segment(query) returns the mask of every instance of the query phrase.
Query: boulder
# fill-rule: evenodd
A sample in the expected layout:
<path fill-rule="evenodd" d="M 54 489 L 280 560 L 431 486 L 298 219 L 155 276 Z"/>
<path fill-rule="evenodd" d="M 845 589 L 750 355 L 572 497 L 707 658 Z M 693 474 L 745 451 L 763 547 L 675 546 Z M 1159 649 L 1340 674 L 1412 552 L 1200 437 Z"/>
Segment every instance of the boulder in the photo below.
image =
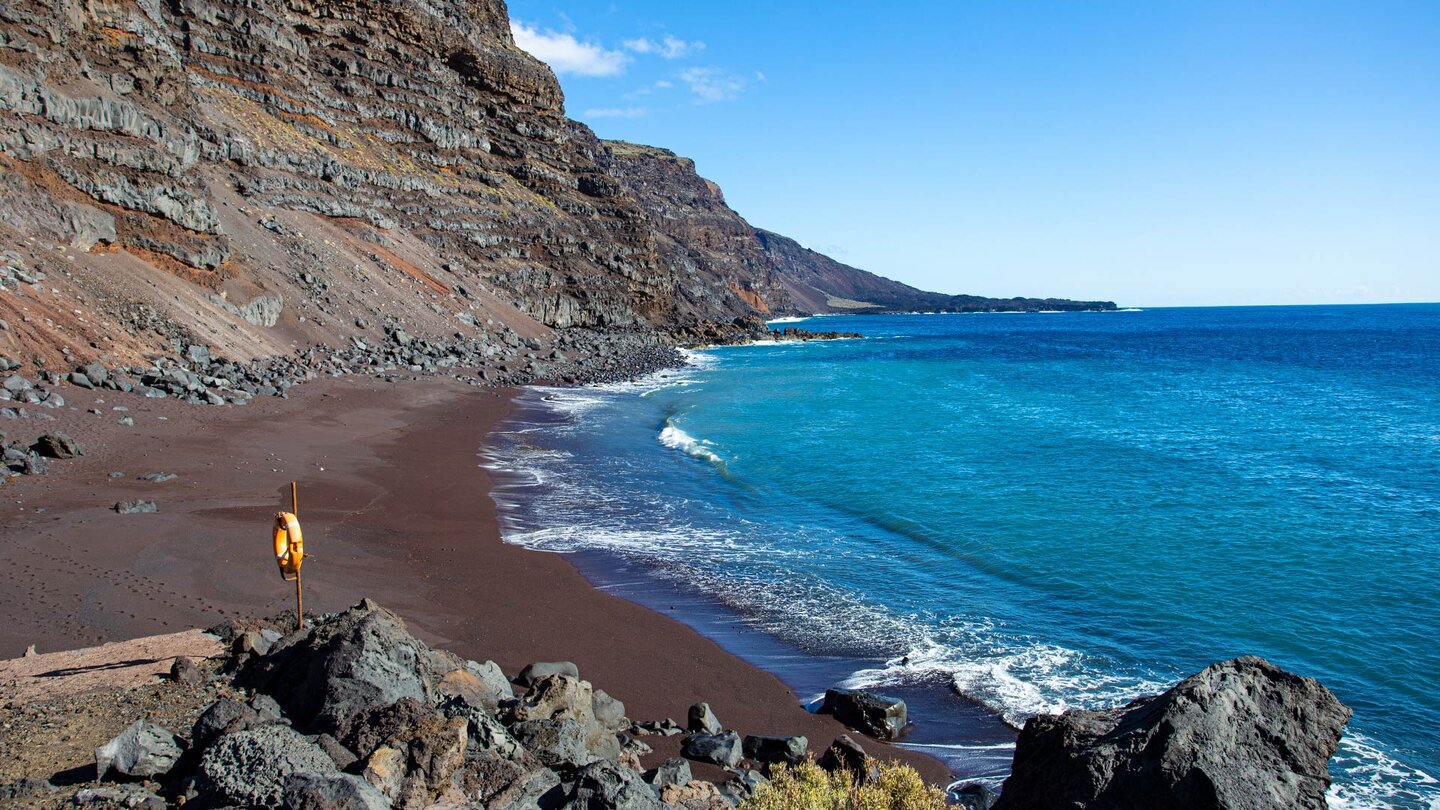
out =
<path fill-rule="evenodd" d="M 694 732 L 710 734 L 718 734 L 722 732 L 723 728 L 708 704 L 702 702 L 691 706 L 688 711 L 687 722 L 687 730 Z"/>
<path fill-rule="evenodd" d="M 404 698 L 387 706 L 378 707 L 353 715 L 337 729 L 334 736 L 346 747 L 363 759 L 389 739 L 406 734 L 407 730 L 418 725 L 430 717 L 438 715 L 436 711 L 412 698 Z"/>
<path fill-rule="evenodd" d="M 482 664 L 469 660 L 464 668 L 454 670 L 446 674 L 437 685 L 437 692 L 442 695 L 463 697 L 471 706 L 484 707 L 493 712 L 497 710 L 501 702 L 513 699 L 515 695 L 512 687 L 501 671 L 498 665 L 491 661 Z"/>
<path fill-rule="evenodd" d="M 713 782 L 697 780 L 684 785 L 665 785 L 658 790 L 661 801 L 668 805 L 685 810 L 727 810 L 732 806 Z"/>
<path fill-rule="evenodd" d="M 510 714 L 516 721 L 569 718 L 587 726 L 596 724 L 594 690 L 590 683 L 570 676 L 560 675 L 550 675 L 536 681 L 510 710 Z"/>
<path fill-rule="evenodd" d="M 359 777 L 341 773 L 296 773 L 286 778 L 283 794 L 284 807 L 288 810 L 391 810 L 391 805 L 381 792 Z"/>
<path fill-rule="evenodd" d="M 434 705 L 437 685 L 446 673 L 456 670 L 459 660 L 450 654 L 433 651 L 409 633 L 400 618 L 368 599 L 346 611 L 309 624 L 306 629 L 283 637 L 266 655 L 249 660 L 235 678 L 238 686 L 256 689 L 274 697 L 298 727 L 334 734 L 344 741 L 344 732 L 358 716 L 408 697 L 425 706 Z"/>
<path fill-rule="evenodd" d="M 652 787 L 644 781 L 638 773 L 612 762 L 597 762 L 586 767 L 578 773 L 566 807 L 572 810 L 670 810 L 661 801 Z"/>
<path fill-rule="evenodd" d="M 453 785 L 466 799 L 490 810 L 506 810 L 510 808 L 533 810 L 538 805 L 545 807 L 556 807 L 563 797 L 559 776 L 518 745 L 489 747 L 472 736 L 463 765 L 453 778 Z"/>
<path fill-rule="evenodd" d="M 32 451 L 42 456 L 57 459 L 72 459 L 83 454 L 75 440 L 65 433 L 57 432 L 43 435 L 31 446 Z"/>
<path fill-rule="evenodd" d="M 509 729 L 514 738 L 529 752 L 550 768 L 564 771 L 583 767 L 600 759 L 587 748 L 585 729 L 576 721 L 567 718 L 523 721 L 512 724 Z"/>
<path fill-rule="evenodd" d="M 1286 672 L 1253 655 L 1216 664 L 1157 696 L 1142 698 L 1120 708 L 1031 717 L 1018 739 L 1011 775 L 1007 780 L 995 810 L 1054 808 L 1166 807 L 1176 810 L 1325 810 L 1329 763 L 1351 711 L 1317 681 Z"/>
<path fill-rule="evenodd" d="M 580 676 L 577 667 L 573 662 L 536 662 L 526 666 L 517 676 L 515 680 L 520 685 L 529 687 L 540 680 L 553 675 L 561 675 L 578 680 Z"/>
<path fill-rule="evenodd" d="M 303 773 L 328 774 L 336 771 L 333 760 L 317 745 L 287 726 L 270 725 L 225 735 L 214 741 L 201 757 L 197 777 L 197 789 L 215 803 L 268 808 L 283 808 L 286 783 L 292 774 Z"/>
<path fill-rule="evenodd" d="M 361 774 L 365 780 L 376 787 L 397 808 L 427 807 L 441 794 L 464 761 L 468 740 L 468 722 L 463 718 L 445 718 L 437 714 L 423 719 L 369 754 Z"/>
<path fill-rule="evenodd" d="M 153 513 L 158 512 L 158 506 L 154 501 L 142 500 L 128 501 L 118 502 L 111 508 L 116 512 L 123 515 Z"/>
<path fill-rule="evenodd" d="M 681 755 L 688 759 L 714 764 L 730 768 L 737 766 L 743 755 L 742 740 L 736 732 L 723 732 L 718 734 L 693 733 L 685 737 L 681 743 Z"/>
<path fill-rule="evenodd" d="M 192 686 L 202 683 L 205 679 L 205 674 L 198 664 L 191 657 L 179 656 L 173 661 L 170 673 L 170 679 L 174 682 Z"/>
<path fill-rule="evenodd" d="M 768 781 L 764 776 L 755 771 L 747 769 L 745 770 L 735 771 L 735 777 L 725 782 L 719 786 L 719 792 L 730 802 L 738 806 L 748 799 L 752 798 L 760 786 Z"/>
<path fill-rule="evenodd" d="M 524 696 L 509 710 L 509 716 L 516 722 L 539 720 L 572 720 L 580 727 L 587 749 L 593 758 L 589 761 L 617 759 L 621 752 L 620 745 L 614 729 L 598 720 L 595 714 L 595 693 L 590 682 L 559 674 L 547 676 L 535 682 Z M 604 711 L 612 715 L 617 707 L 622 714 L 615 727 L 623 727 L 623 706 L 607 696 L 600 702 Z"/>
<path fill-rule="evenodd" d="M 183 752 L 183 741 L 176 736 L 160 726 L 137 720 L 108 742 L 95 750 L 96 776 L 102 779 L 111 771 L 124 777 L 141 778 L 151 778 L 168 773 L 180 758 Z"/>
<path fill-rule="evenodd" d="M 817 713 L 834 715 L 844 725 L 881 740 L 892 740 L 899 736 L 908 723 L 906 703 L 902 700 L 859 690 L 828 689 Z"/>
<path fill-rule="evenodd" d="M 797 765 L 806 759 L 808 752 L 808 739 L 803 736 L 795 736 L 783 737 L 750 735 L 745 737 L 743 743 L 743 751 L 746 758 L 768 765 L 782 764 Z"/>
<path fill-rule="evenodd" d="M 868 779 L 871 775 L 870 758 L 865 750 L 851 737 L 842 734 L 837 737 L 817 762 L 820 767 L 828 771 L 846 771 L 863 780 Z"/>
<path fill-rule="evenodd" d="M 610 696 L 602 690 L 596 688 L 593 693 L 592 708 L 595 721 L 608 730 L 616 733 L 629 727 L 629 722 L 625 715 L 625 708 L 622 702 Z"/>
<path fill-rule="evenodd" d="M 260 726 L 265 724 L 254 709 L 237 700 L 229 698 L 221 698 L 205 709 L 192 727 L 191 736 L 192 744 L 197 748 L 203 749 L 216 739 L 224 735 Z"/>
<path fill-rule="evenodd" d="M 645 779 L 653 786 L 658 789 L 668 785 L 681 786 L 689 784 L 694 778 L 689 764 L 685 759 L 678 757 L 671 757 L 652 770 L 646 772 Z"/>
<path fill-rule="evenodd" d="M 516 759 L 525 754 L 525 750 L 496 718 L 483 708 L 471 705 L 462 697 L 452 697 L 443 702 L 440 707 L 441 713 L 448 717 L 464 717 L 468 724 L 469 748 L 495 752 L 499 756 Z"/>

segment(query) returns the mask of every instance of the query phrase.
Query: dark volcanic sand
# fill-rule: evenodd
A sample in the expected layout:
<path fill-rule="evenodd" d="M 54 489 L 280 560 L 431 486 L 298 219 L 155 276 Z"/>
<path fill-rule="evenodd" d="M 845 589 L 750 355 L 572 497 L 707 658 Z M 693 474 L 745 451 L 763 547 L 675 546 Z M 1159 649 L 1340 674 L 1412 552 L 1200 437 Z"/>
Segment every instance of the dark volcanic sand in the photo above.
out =
<path fill-rule="evenodd" d="M 18 656 L 32 642 L 45 652 L 213 624 L 225 615 L 263 615 L 293 607 L 293 591 L 279 577 L 271 556 L 269 530 L 274 511 L 288 506 L 288 483 L 300 482 L 300 515 L 306 537 L 306 610 L 335 611 L 369 595 L 406 618 L 416 635 L 467 657 L 495 660 L 509 673 L 534 660 L 574 660 L 585 678 L 625 702 L 630 718 L 683 720 L 691 702 L 707 700 L 725 725 L 748 734 L 806 734 L 816 751 L 844 729 L 829 718 L 808 714 L 781 680 L 740 660 L 677 621 L 593 588 L 564 557 L 503 545 L 477 451 L 509 408 L 510 395 L 435 379 L 390 385 L 370 379 L 313 381 L 293 390 L 290 400 L 262 399 L 247 407 L 209 407 L 63 389 L 74 407 L 54 412 L 57 422 L 3 420 L 0 429 L 27 441 L 48 430 L 63 429 L 81 441 L 84 458 L 54 462 L 51 476 L 12 480 L 0 489 L 0 657 Z M 932 782 L 945 783 L 949 772 L 930 757 L 861 739 L 869 751 L 910 761 Z M 158 514 L 117 515 L 111 505 L 140 498 L 157 501 Z M 659 756 L 676 751 L 678 738 L 647 737 Z M 180 476 L 164 484 L 138 481 L 141 474 L 164 471 Z M 137 426 L 120 427 L 113 405 L 126 405 Z"/>

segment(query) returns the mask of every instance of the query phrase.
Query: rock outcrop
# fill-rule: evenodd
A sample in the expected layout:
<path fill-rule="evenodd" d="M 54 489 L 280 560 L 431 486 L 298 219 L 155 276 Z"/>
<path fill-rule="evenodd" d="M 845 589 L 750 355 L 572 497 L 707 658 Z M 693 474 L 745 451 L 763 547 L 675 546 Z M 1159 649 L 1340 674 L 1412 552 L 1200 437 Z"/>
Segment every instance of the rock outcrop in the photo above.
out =
<path fill-rule="evenodd" d="M 294 353 L 294 346 L 373 344 L 386 326 L 434 341 L 455 334 L 489 343 L 510 329 L 535 340 L 569 327 L 670 332 L 711 322 L 726 328 L 739 316 L 841 310 L 858 295 L 872 308 L 912 308 L 917 292 L 805 252 L 748 224 L 689 160 L 663 150 L 603 140 L 565 115 L 560 87 L 549 68 L 516 46 L 500 0 L 393 3 L 376 0 L 219 0 L 52 2 L 17 0 L 0 7 L 0 236 L 6 247 L 0 277 L 0 351 L 14 346 L 65 370 L 102 354 L 134 364 L 178 337 L 241 361 Z M 75 371 L 73 384 L 100 386 L 87 372 Z"/>
<path fill-rule="evenodd" d="M 1027 721 L 1018 741 L 1011 774 L 995 810 L 1037 810 L 1164 807 L 1176 810 L 1323 810 L 1329 781 L 1328 760 L 1334 754 L 1351 711 L 1317 681 L 1286 672 L 1257 657 L 1244 657 L 1213 665 L 1163 693 L 1108 711 L 1072 711 L 1056 716 L 1036 716 Z"/>

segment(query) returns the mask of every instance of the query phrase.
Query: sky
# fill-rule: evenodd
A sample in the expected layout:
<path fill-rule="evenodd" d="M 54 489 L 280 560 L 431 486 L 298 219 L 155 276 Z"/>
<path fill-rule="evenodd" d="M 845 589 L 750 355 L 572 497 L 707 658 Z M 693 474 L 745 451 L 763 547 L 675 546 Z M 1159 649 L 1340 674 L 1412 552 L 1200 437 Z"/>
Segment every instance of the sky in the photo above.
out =
<path fill-rule="evenodd" d="M 554 67 L 566 96 L 567 113 L 605 137 L 661 146 L 692 158 L 745 219 L 855 266 L 929 290 L 1003 297 L 1022 295 L 1114 300 L 1123 306 L 1440 302 L 1440 1 L 1160 2 L 950 0 L 946 2 L 661 2 L 657 0 L 512 0 L 509 5 L 516 42 Z"/>

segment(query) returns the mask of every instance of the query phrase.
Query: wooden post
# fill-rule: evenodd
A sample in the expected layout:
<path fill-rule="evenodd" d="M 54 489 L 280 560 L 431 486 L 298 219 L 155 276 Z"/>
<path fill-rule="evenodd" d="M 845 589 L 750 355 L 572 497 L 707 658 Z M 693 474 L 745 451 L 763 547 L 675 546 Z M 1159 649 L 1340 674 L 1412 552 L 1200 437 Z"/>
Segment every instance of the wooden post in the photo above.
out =
<path fill-rule="evenodd" d="M 302 585 L 300 568 L 296 567 L 296 574 L 297 623 L 297 630 L 303 630 L 305 625 L 303 613 L 303 604 Z M 297 482 L 292 481 L 291 491 L 292 497 L 292 508 L 291 512 L 298 517 L 298 489 Z"/>

